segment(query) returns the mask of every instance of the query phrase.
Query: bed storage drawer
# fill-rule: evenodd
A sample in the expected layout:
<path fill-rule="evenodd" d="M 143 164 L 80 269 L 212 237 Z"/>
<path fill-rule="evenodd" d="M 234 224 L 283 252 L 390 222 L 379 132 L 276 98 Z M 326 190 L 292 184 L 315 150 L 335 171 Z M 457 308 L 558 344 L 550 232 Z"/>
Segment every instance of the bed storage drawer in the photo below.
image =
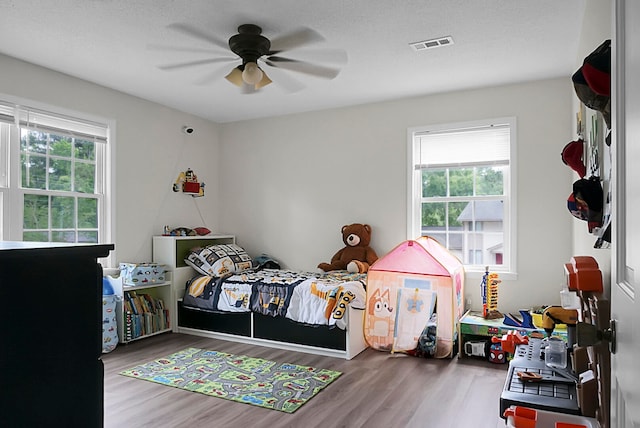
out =
<path fill-rule="evenodd" d="M 254 319 L 254 333 L 253 337 L 257 338 L 290 343 L 340 350 L 346 350 L 346 332 L 338 327 L 330 328 L 327 326 L 312 326 L 299 323 L 283 317 L 274 317 L 253 313 Z"/>
<path fill-rule="evenodd" d="M 221 314 L 184 308 L 180 300 L 178 303 L 178 321 L 179 327 L 183 327 L 236 335 L 251 337 L 251 313 L 227 313 Z"/>

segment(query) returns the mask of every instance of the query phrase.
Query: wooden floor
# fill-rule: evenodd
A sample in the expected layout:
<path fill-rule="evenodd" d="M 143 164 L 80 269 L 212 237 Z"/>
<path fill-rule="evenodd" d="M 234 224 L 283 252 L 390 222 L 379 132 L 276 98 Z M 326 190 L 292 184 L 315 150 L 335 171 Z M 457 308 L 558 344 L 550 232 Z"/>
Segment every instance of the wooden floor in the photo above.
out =
<path fill-rule="evenodd" d="M 506 375 L 507 365 L 495 365 L 480 359 L 457 358 L 441 360 L 412 357 L 400 354 L 391 354 L 368 349 L 350 361 L 337 358 L 319 356 L 174 333 L 168 333 L 117 347 L 113 352 L 103 355 L 105 370 L 104 401 L 104 420 L 106 428 L 151 427 L 213 427 L 274 428 L 287 427 L 322 428 L 345 427 L 496 428 L 505 426 L 505 421 L 499 418 L 499 399 Z M 187 347 L 195 347 L 341 371 L 340 377 L 294 413 L 290 414 L 194 393 L 119 375 L 121 370 L 182 350 Z"/>

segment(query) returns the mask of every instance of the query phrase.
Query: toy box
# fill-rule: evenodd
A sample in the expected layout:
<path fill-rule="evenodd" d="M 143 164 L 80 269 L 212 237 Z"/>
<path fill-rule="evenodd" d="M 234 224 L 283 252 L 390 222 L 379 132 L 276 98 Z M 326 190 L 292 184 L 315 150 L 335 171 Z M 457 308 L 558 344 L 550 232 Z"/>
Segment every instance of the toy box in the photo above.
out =
<path fill-rule="evenodd" d="M 601 426 L 596 419 L 582 416 L 546 411 L 519 406 L 510 406 L 504 413 L 507 428 L 598 428 Z"/>
<path fill-rule="evenodd" d="M 122 282 L 126 285 L 144 285 L 165 282 L 165 273 L 166 271 L 164 265 L 153 263 L 120 263 L 119 266 L 121 273 Z"/>
<path fill-rule="evenodd" d="M 603 293 L 603 285 L 602 274 L 596 260 L 590 256 L 575 256 L 571 258 L 571 263 L 564 264 L 565 277 L 565 281 L 568 289 L 572 291 L 594 291 L 599 293 Z"/>

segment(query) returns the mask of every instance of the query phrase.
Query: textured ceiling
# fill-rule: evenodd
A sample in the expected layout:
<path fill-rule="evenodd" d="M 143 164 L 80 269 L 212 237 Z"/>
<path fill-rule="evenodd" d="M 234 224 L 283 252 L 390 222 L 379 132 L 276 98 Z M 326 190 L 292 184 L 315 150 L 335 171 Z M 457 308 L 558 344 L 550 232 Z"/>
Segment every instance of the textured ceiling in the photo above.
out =
<path fill-rule="evenodd" d="M 320 1 L 268 0 L 0 0 L 0 52 L 17 58 L 218 122 L 225 122 L 346 106 L 486 86 L 571 75 L 575 64 L 586 0 L 326 0 Z M 171 70 L 157 68 L 163 65 L 233 55 L 218 46 L 176 30 L 175 24 L 184 25 L 223 41 L 237 32 L 238 24 L 256 23 L 270 39 L 304 27 L 312 28 L 326 38 L 323 42 L 288 53 L 291 58 L 316 58 L 319 50 L 344 49 L 348 59 L 335 79 L 329 80 L 280 69 L 264 68 L 274 83 L 253 94 L 245 94 L 224 79 L 224 75 L 241 62 L 215 63 Z M 454 45 L 417 52 L 409 48 L 409 43 L 451 35 Z M 283 89 L 292 78 L 305 87 L 292 93 Z"/>

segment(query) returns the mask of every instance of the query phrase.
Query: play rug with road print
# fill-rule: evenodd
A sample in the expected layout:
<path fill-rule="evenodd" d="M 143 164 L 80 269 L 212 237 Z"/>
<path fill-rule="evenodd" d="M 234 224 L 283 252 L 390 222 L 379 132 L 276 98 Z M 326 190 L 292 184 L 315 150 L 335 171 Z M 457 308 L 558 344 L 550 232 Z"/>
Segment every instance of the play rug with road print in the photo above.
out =
<path fill-rule="evenodd" d="M 129 369 L 119 374 L 145 380 L 190 391 L 285 412 L 292 413 L 340 376 L 341 372 L 285 363 L 281 364 L 274 361 L 195 348 L 188 348 L 181 351 Z"/>

